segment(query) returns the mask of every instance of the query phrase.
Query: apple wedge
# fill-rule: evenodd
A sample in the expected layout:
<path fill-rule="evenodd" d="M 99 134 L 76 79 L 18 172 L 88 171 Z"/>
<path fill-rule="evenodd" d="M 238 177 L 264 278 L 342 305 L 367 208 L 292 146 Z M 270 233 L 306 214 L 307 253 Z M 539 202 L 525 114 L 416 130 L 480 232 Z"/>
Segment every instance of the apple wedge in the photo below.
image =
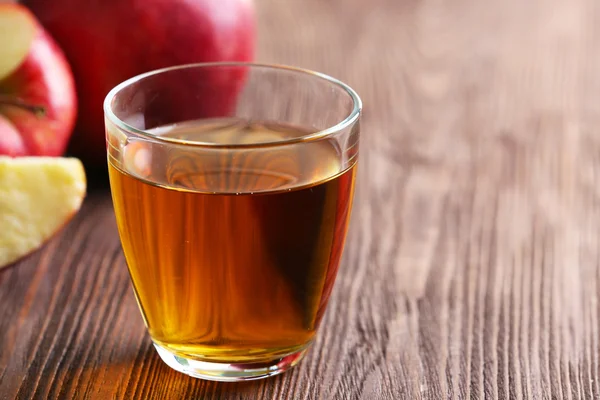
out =
<path fill-rule="evenodd" d="M 73 76 L 67 60 L 60 48 L 31 12 L 25 6 L 14 3 L 4 3 L 0 0 L 0 155 L 14 156 L 61 156 L 64 152 L 73 130 L 77 112 L 77 98 Z"/>
<path fill-rule="evenodd" d="M 74 158 L 48 157 L 24 157 L 16 158 L 0 156 L 0 268 L 10 265 L 38 248 L 68 222 L 73 215 L 79 210 L 86 192 L 86 179 L 83 166 L 79 160 Z"/>
<path fill-rule="evenodd" d="M 32 14 L 22 12 L 22 6 L 16 4 L 2 3 L 0 6 L 0 43 L 3 43 L 0 47 L 0 79 L 2 79 L 14 71 L 24 60 L 28 53 L 36 32 L 36 24 Z"/>

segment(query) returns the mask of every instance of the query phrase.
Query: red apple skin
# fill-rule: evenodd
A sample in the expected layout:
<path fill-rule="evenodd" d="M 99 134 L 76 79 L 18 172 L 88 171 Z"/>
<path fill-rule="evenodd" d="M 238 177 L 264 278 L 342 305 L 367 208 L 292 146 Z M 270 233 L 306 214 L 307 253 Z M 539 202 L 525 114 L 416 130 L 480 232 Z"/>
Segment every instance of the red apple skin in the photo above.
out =
<path fill-rule="evenodd" d="M 9 105 L 0 105 L 0 155 L 21 156 L 32 155 L 61 156 L 65 151 L 76 120 L 77 100 L 74 82 L 70 68 L 64 55 L 59 47 L 32 15 L 32 20 L 37 26 L 37 32 L 32 42 L 28 55 L 18 68 L 0 82 L 0 93 L 4 97 L 17 98 L 28 104 L 40 106 L 44 109 L 44 115 L 39 115 L 21 108 Z M 2 6 L 22 7 L 10 4 Z M 24 7 L 24 12 L 28 12 Z"/>
<path fill-rule="evenodd" d="M 255 27 L 253 3 L 249 0 L 26 0 L 25 4 L 29 6 L 61 46 L 72 67 L 79 95 L 79 117 L 70 148 L 88 164 L 100 165 L 106 163 L 103 105 L 104 98 L 113 87 L 130 77 L 159 68 L 190 63 L 220 61 L 251 61 L 254 55 Z M 236 92 L 221 96 L 224 103 L 232 103 L 223 99 L 235 97 Z"/>

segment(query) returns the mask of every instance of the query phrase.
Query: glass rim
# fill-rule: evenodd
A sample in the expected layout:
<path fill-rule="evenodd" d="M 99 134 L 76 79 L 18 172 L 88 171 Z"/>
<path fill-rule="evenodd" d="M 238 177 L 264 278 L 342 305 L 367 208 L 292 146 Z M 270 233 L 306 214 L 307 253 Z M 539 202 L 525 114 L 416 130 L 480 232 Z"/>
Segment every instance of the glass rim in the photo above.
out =
<path fill-rule="evenodd" d="M 362 111 L 362 102 L 355 90 L 343 82 L 326 74 L 303 68 L 285 65 L 247 62 L 203 62 L 178 65 L 149 71 L 130 78 L 120 83 L 110 90 L 104 99 L 103 106 L 105 117 L 119 129 L 133 133 L 146 138 L 165 143 L 197 147 L 218 148 L 248 148 L 273 147 L 317 141 L 334 135 L 355 123 L 358 119 Z M 297 137 L 277 141 L 250 143 L 217 143 L 171 138 L 151 133 L 147 130 L 135 128 L 115 115 L 111 106 L 114 99 L 121 90 L 146 78 L 167 72 L 197 68 L 222 67 L 237 67 L 268 69 L 296 73 L 314 77 L 325 81 L 345 91 L 352 101 L 352 109 L 349 114 L 332 126 Z"/>

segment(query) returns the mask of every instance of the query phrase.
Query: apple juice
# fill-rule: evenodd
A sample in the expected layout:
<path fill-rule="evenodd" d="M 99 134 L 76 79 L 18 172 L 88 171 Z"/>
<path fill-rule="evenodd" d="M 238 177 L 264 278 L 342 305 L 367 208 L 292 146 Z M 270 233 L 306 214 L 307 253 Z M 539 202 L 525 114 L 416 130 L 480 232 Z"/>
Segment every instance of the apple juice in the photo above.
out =
<path fill-rule="evenodd" d="M 346 164 L 348 168 L 342 169 L 341 152 L 334 141 L 325 140 L 273 146 L 268 143 L 303 136 L 307 131 L 294 127 L 236 120 L 190 121 L 154 129 L 152 133 L 168 140 L 177 139 L 180 146 L 147 139 L 130 140 L 117 152 L 109 146 L 109 171 L 117 223 L 136 298 L 153 341 L 176 354 L 199 360 L 236 363 L 248 360 L 271 359 L 301 350 L 310 343 L 322 318 L 337 271 L 345 238 L 352 201 L 356 159 Z M 253 144 L 253 147 L 217 147 L 188 145 L 193 143 Z"/>

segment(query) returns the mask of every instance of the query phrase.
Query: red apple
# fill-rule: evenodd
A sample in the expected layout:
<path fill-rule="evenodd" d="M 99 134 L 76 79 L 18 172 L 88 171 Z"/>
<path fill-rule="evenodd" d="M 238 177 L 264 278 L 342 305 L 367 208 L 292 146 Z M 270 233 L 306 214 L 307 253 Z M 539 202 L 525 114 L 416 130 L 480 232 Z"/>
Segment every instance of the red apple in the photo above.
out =
<path fill-rule="evenodd" d="M 73 78 L 68 64 L 63 54 L 55 42 L 37 21 L 33 14 L 23 6 L 16 4 L 0 3 L 0 155 L 20 156 L 27 155 L 39 155 L 58 156 L 64 153 L 75 122 L 77 104 Z"/>
<path fill-rule="evenodd" d="M 27 4 L 60 44 L 72 66 L 79 95 L 79 117 L 72 143 L 72 150 L 89 164 L 106 163 L 104 127 L 102 104 L 107 93 L 119 83 L 137 74 L 164 67 L 189 63 L 217 61 L 248 61 L 253 58 L 255 34 L 254 11 L 251 0 L 25 0 Z M 234 97 L 236 93 L 229 93 L 228 97 Z"/>

